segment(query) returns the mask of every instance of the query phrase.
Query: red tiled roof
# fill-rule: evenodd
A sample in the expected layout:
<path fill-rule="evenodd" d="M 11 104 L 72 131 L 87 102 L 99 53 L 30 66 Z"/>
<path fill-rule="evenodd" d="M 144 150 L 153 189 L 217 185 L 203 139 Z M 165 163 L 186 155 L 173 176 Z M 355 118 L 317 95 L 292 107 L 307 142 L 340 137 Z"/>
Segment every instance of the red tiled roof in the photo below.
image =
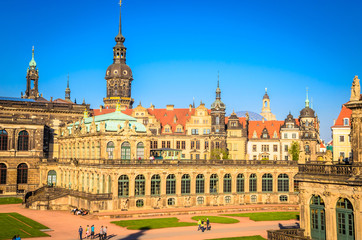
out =
<path fill-rule="evenodd" d="M 238 117 L 239 119 L 239 123 L 243 125 L 245 127 L 246 122 L 246 118 L 244 117 Z M 225 117 L 225 124 L 228 124 L 228 121 L 229 117 Z"/>
<path fill-rule="evenodd" d="M 103 110 L 97 109 L 93 109 L 93 116 L 95 116 L 111 113 L 113 112 L 117 109 L 101 109 Z"/>
<path fill-rule="evenodd" d="M 324 142 L 322 142 L 321 141 L 320 148 L 326 148 L 326 146 L 322 143 Z"/>
<path fill-rule="evenodd" d="M 273 140 L 274 133 L 276 130 L 279 139 L 280 137 L 280 128 L 284 123 L 284 121 L 273 120 L 269 121 L 249 121 L 249 134 L 248 138 L 252 140 L 254 132 L 255 130 L 257 134 L 257 138 L 261 138 L 260 137 L 265 126 L 268 131 L 271 140 L 272 138 Z"/>
<path fill-rule="evenodd" d="M 349 118 L 349 119 L 351 118 L 352 110 L 349 109 L 343 105 L 342 104 L 342 108 L 338 117 L 335 123 L 332 127 L 332 128 L 335 127 L 346 127 L 348 126 L 344 126 L 343 119 L 345 118 Z M 351 124 L 349 120 L 349 124 L 348 128 Z"/>

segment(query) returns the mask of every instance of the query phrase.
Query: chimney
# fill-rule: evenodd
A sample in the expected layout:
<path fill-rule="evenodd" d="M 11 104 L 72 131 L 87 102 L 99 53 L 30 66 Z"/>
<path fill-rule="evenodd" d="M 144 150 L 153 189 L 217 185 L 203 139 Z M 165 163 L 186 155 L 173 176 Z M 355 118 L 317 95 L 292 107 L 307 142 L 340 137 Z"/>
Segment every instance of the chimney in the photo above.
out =
<path fill-rule="evenodd" d="M 150 109 L 153 110 L 154 110 L 155 106 L 151 103 Z"/>
<path fill-rule="evenodd" d="M 166 110 L 169 111 L 173 111 L 174 109 L 174 105 L 168 104 L 170 105 L 166 105 Z"/>

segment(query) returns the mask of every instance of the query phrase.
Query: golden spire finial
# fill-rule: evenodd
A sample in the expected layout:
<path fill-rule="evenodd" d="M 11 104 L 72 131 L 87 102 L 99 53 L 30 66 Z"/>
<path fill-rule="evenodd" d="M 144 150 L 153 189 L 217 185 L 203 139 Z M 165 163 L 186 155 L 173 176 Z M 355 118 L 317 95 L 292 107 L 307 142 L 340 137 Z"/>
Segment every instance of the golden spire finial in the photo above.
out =
<path fill-rule="evenodd" d="M 122 4 L 122 0 L 120 0 L 119 3 L 120 7 Z"/>

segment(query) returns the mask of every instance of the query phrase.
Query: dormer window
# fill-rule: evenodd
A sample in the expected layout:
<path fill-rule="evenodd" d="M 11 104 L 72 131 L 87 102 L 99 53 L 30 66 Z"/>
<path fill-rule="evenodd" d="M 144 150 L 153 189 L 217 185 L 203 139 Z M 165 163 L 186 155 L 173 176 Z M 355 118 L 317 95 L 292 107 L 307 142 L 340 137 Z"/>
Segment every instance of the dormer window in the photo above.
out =
<path fill-rule="evenodd" d="M 349 126 L 349 118 L 344 118 L 343 121 L 343 125 L 345 126 Z"/>
<path fill-rule="evenodd" d="M 168 132 L 166 133 L 170 132 L 170 128 L 168 127 L 167 126 L 164 130 L 164 132 Z"/>

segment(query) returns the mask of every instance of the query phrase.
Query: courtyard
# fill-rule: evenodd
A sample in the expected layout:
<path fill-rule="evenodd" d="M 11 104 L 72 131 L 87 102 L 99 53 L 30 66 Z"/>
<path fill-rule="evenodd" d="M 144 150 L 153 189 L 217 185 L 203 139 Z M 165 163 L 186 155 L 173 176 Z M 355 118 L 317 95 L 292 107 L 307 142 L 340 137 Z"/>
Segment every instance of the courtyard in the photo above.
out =
<path fill-rule="evenodd" d="M 7 205 L 0 205 L 0 213 L 17 213 L 23 216 L 31 219 L 52 230 L 37 236 L 43 236 L 50 235 L 51 239 L 78 239 L 78 230 L 79 226 L 84 227 L 94 225 L 97 234 L 101 226 L 107 226 L 109 239 L 121 240 L 142 239 L 179 239 L 229 239 L 260 239 L 267 238 L 267 230 L 278 229 L 281 227 L 295 225 L 299 223 L 297 219 L 285 220 L 263 221 L 254 221 L 240 214 L 250 214 L 251 205 L 245 206 L 240 206 L 240 212 L 232 212 L 232 216 L 226 216 L 220 213 L 204 214 L 196 213 L 198 209 L 192 209 L 193 214 L 172 215 L 172 212 L 165 211 L 164 216 L 157 212 L 152 210 L 144 211 L 143 214 L 148 214 L 150 217 L 129 217 L 132 212 L 122 213 L 103 213 L 98 215 L 78 216 L 74 215 L 67 211 L 46 211 L 26 209 L 20 204 L 9 204 Z M 210 218 L 212 227 L 211 231 L 197 231 L 197 222 L 196 220 L 200 218 L 206 220 L 206 216 Z M 288 215 L 290 219 L 298 213 L 294 212 L 281 213 L 275 209 L 275 214 L 266 214 L 269 215 Z M 47 239 L 47 237 L 32 237 L 33 240 Z M 215 207 L 214 212 L 221 211 L 221 207 Z M 146 225 L 141 225 L 134 227 L 135 222 Z M 242 238 L 240 237 L 254 236 L 249 238 Z M 121 214 L 124 214 L 123 218 Z"/>

